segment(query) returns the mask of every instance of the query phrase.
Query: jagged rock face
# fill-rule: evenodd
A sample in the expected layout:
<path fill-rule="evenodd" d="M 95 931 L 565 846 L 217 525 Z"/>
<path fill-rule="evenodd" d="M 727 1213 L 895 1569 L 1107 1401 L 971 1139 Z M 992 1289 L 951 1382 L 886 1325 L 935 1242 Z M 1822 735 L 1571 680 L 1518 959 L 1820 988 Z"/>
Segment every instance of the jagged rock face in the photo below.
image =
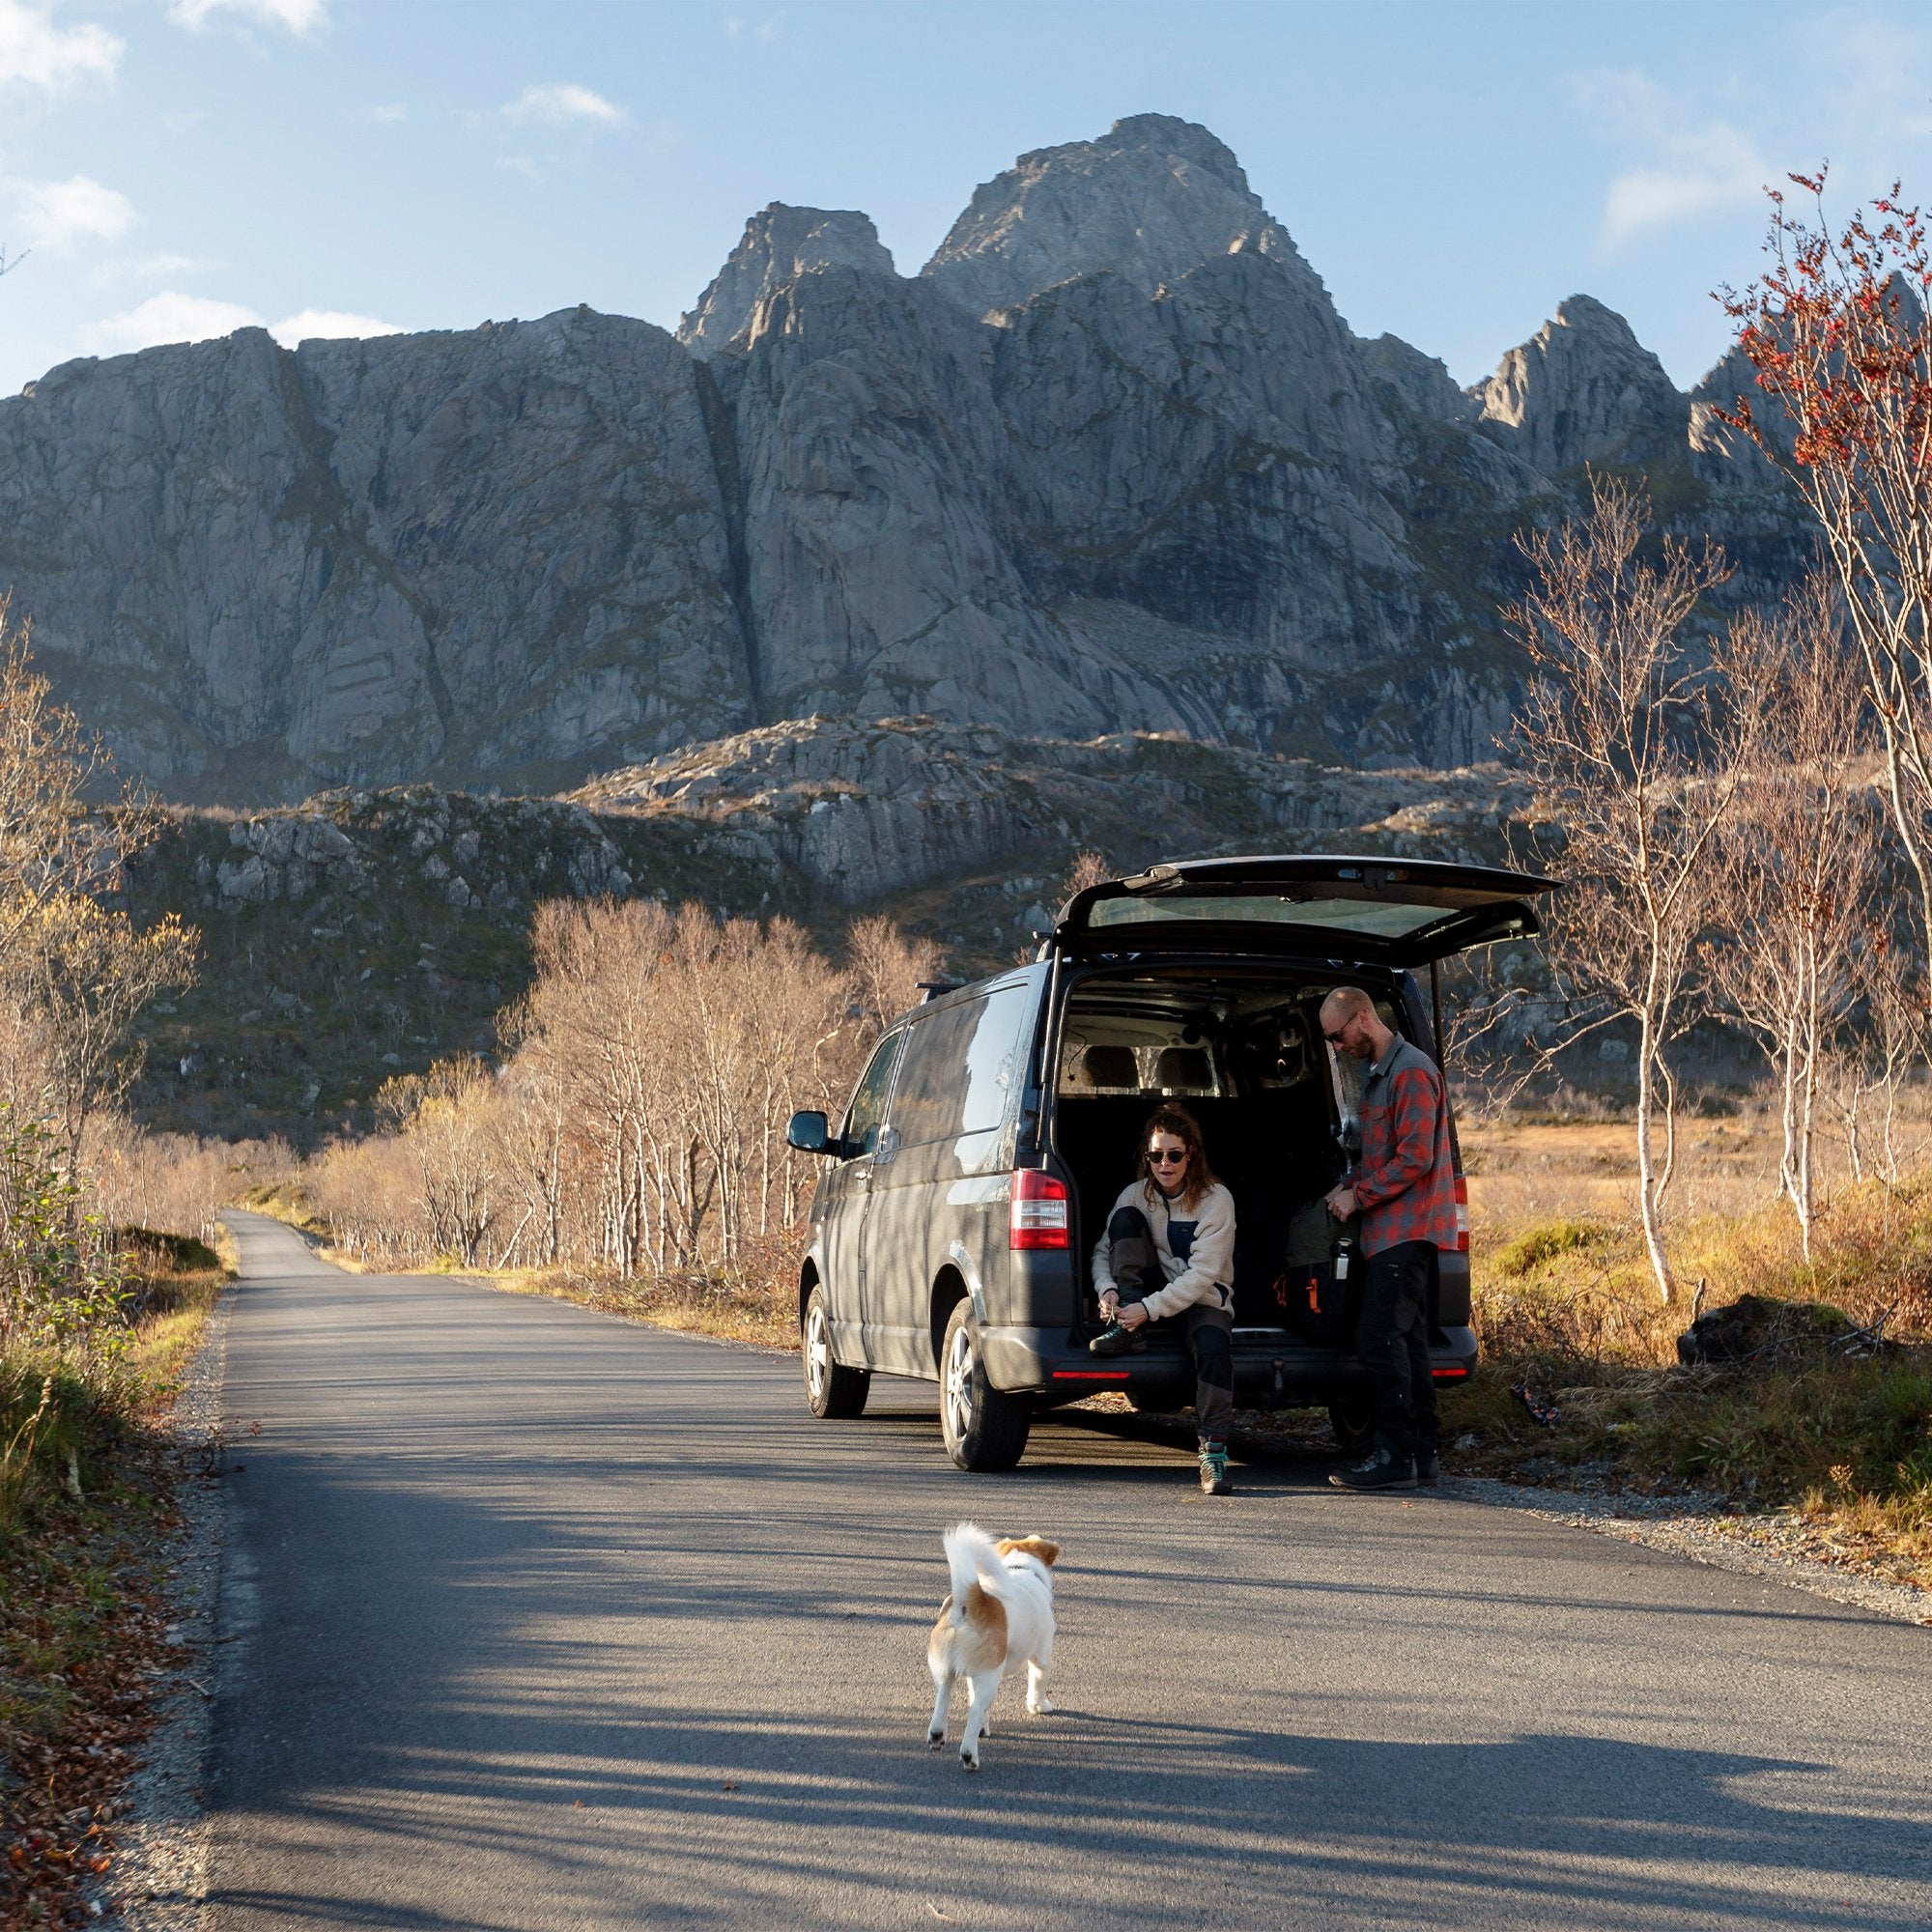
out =
<path fill-rule="evenodd" d="M 1544 475 L 1554 476 L 1591 463 L 1635 464 L 1683 453 L 1688 439 L 1689 408 L 1654 355 L 1641 346 L 1622 317 L 1587 296 L 1573 296 L 1532 339 L 1506 354 L 1495 375 L 1470 392 L 1481 407 L 1482 428 Z"/>
<path fill-rule="evenodd" d="M 892 255 L 879 242 L 871 218 L 856 212 L 797 208 L 775 202 L 749 220 L 744 237 L 693 310 L 682 317 L 676 339 L 696 354 L 706 356 L 749 334 L 754 326 L 761 304 L 803 275 L 827 267 L 843 267 L 891 277 L 895 272 Z"/>
<path fill-rule="evenodd" d="M 1578 297 L 1469 398 L 1419 350 L 1355 338 L 1221 142 L 1187 123 L 1140 115 L 1097 140 L 1038 151 L 980 191 L 922 275 L 902 279 L 863 214 L 768 207 L 673 337 L 645 324 L 578 310 L 477 330 L 278 349 L 264 332 L 60 369 L 0 409 L 0 566 L 62 696 L 172 796 L 255 804 L 330 785 L 417 780 L 546 790 L 676 746 L 799 715 L 933 717 L 1075 741 L 1116 731 L 1168 732 L 1325 761 L 1454 765 L 1486 759 L 1507 716 L 1516 666 L 1495 611 L 1517 587 L 1514 528 L 1549 511 L 1582 462 L 1638 462 L 1668 477 L 1679 526 L 1734 530 L 1747 551 L 1736 586 L 1776 590 L 1798 567 L 1788 491 L 1758 456 L 1733 451 L 1608 310 Z"/>
<path fill-rule="evenodd" d="M 1118 122 L 1104 138 L 1029 153 L 992 182 L 980 186 L 922 274 L 976 317 L 1024 300 L 1076 275 L 1117 272 L 1146 295 L 1214 255 L 1246 250 L 1287 258 L 1311 279 L 1288 236 L 1267 214 L 1232 152 L 1205 128 L 1171 117 L 1148 113 Z"/>
<path fill-rule="evenodd" d="M 628 738 L 642 752 L 688 738 L 697 717 L 728 730 L 748 714 L 747 650 L 727 590 L 728 561 L 717 475 L 691 360 L 651 325 L 572 311 L 528 326 L 279 349 L 264 331 L 59 370 L 0 409 L 0 561 L 34 624 L 35 652 L 128 763 L 183 794 L 211 770 L 239 796 L 423 771 L 576 766 Z"/>

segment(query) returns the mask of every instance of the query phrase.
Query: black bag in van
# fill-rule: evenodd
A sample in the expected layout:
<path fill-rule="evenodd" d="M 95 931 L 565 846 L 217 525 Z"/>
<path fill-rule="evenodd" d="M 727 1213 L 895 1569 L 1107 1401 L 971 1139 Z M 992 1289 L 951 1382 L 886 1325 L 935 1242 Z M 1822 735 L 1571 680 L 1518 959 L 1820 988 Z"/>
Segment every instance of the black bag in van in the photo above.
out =
<path fill-rule="evenodd" d="M 1350 1278 L 1338 1281 L 1332 1262 L 1288 1267 L 1274 1282 L 1274 1296 L 1284 1325 L 1308 1341 L 1333 1346 L 1352 1345 L 1360 1316 L 1360 1265 L 1351 1269 Z"/>

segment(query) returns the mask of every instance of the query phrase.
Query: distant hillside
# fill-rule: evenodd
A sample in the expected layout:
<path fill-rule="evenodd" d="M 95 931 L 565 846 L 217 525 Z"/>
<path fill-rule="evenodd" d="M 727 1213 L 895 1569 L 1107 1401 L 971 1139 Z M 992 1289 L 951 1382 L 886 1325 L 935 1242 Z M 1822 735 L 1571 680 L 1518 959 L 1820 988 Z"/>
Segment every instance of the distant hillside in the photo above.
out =
<path fill-rule="evenodd" d="M 199 987 L 143 1019 L 149 1065 L 133 1100 L 150 1124 L 238 1136 L 281 1133 L 303 1145 L 373 1123 L 370 1104 L 384 1078 L 453 1053 L 495 1051 L 495 1015 L 527 984 L 529 907 L 541 897 L 653 894 L 738 914 L 793 916 L 834 950 L 856 913 L 879 908 L 942 943 L 951 971 L 989 971 L 1037 943 L 1075 852 L 1095 846 L 1122 868 L 1211 850 L 1370 850 L 1496 859 L 1516 795 L 1496 769 L 1447 774 L 1349 773 L 1187 742 L 1125 734 L 1087 744 L 911 721 L 868 728 L 817 720 L 751 733 L 611 776 L 579 800 L 488 799 L 421 787 L 332 794 L 304 807 L 242 816 L 181 810 L 162 843 L 134 867 L 128 891 L 139 915 L 178 908 L 203 931 L 207 965 Z"/>
<path fill-rule="evenodd" d="M 0 567 L 60 693 L 172 798 L 240 806 L 298 799 L 326 785 L 412 782 L 547 793 L 691 744 L 798 719 L 915 716 L 1064 740 L 1148 730 L 1334 763 L 1456 766 L 1492 757 L 1515 665 L 1493 614 L 1512 582 L 1511 531 L 1560 507 L 1585 463 L 1642 469 L 1673 522 L 1719 536 L 1744 559 L 1739 595 L 1777 586 L 1797 563 L 1790 505 L 1759 458 L 1728 454 L 1709 411 L 1739 385 L 1729 366 L 1685 396 L 1612 312 L 1579 296 L 1468 395 L 1414 347 L 1356 338 L 1226 147 L 1201 127 L 1147 114 L 1090 140 L 1036 152 L 980 189 L 924 270 L 902 278 L 863 213 L 768 207 L 676 332 L 582 309 L 466 331 L 278 348 L 264 331 L 59 368 L 0 407 Z"/>

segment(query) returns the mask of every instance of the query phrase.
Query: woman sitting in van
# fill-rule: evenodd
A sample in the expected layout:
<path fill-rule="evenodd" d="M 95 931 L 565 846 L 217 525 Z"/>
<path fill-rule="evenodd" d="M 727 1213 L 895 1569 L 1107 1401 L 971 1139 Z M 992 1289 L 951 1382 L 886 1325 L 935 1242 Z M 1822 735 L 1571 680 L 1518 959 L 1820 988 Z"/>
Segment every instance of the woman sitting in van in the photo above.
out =
<path fill-rule="evenodd" d="M 1168 1102 L 1155 1110 L 1143 1129 L 1136 1178 L 1119 1195 L 1092 1257 L 1093 1280 L 1110 1325 L 1089 1343 L 1093 1353 L 1109 1356 L 1145 1349 L 1149 1321 L 1182 1316 L 1197 1373 L 1196 1404 L 1202 1491 L 1210 1496 L 1233 1493 L 1227 1467 L 1227 1437 L 1233 1403 L 1233 1267 L 1236 1223 L 1233 1196 L 1215 1178 L 1204 1153 L 1200 1127 L 1186 1108 Z"/>

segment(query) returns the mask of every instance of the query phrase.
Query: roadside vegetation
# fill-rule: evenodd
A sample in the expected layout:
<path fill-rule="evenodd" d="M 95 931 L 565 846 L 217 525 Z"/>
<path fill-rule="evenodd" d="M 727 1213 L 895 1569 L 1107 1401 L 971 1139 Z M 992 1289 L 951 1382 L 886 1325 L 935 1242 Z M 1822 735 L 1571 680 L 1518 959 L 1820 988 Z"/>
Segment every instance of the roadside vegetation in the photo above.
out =
<path fill-rule="evenodd" d="M 1699 1203 L 1673 1227 L 1673 1257 L 1692 1291 L 1686 1307 L 1659 1302 L 1634 1203 L 1637 1178 L 1602 1122 L 1474 1125 L 1463 1134 L 1471 1174 L 1474 1282 L 1484 1358 L 1472 1384 L 1444 1398 L 1454 1466 L 1550 1484 L 1717 1494 L 1739 1508 L 1783 1510 L 1811 1527 L 1814 1553 L 1856 1557 L 1883 1576 L 1932 1590 L 1932 1178 L 1922 1160 L 1923 1122 L 1915 1118 L 1913 1157 L 1906 1177 L 1851 1179 L 1839 1144 L 1819 1164 L 1833 1182 L 1809 1235 L 1777 1197 L 1776 1094 L 1767 1094 L 1763 1117 L 1694 1122 L 1682 1151 L 1688 1190 Z M 1694 1317 L 1704 1317 L 1707 1361 L 1681 1362 L 1678 1344 Z"/>
<path fill-rule="evenodd" d="M 197 943 L 178 917 L 137 924 L 121 898 L 122 868 L 155 834 L 155 813 L 136 792 L 115 789 L 110 766 L 32 668 L 25 633 L 0 605 L 0 1924 L 81 1924 L 113 1861 L 113 1809 L 165 1662 L 163 1587 L 179 1470 L 156 1430 L 227 1271 L 206 1237 L 229 1183 L 230 1156 L 156 1142 L 125 1119 L 121 1101 L 139 1065 L 129 1036 L 142 1008 L 193 980 Z"/>

